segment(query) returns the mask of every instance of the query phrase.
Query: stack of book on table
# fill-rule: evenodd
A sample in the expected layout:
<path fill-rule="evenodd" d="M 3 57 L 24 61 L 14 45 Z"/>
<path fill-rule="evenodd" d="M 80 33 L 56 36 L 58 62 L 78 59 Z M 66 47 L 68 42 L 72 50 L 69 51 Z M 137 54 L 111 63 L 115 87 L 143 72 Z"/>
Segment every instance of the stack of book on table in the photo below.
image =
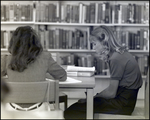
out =
<path fill-rule="evenodd" d="M 67 70 L 67 76 L 90 76 L 94 75 L 95 69 L 95 67 L 86 67 L 72 66 L 67 66 L 66 72 Z"/>

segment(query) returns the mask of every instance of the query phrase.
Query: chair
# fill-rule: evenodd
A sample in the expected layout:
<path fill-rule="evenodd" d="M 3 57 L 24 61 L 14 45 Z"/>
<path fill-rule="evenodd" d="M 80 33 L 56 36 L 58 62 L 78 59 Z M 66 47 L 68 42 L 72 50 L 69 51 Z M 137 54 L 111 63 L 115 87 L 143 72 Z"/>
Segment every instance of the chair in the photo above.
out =
<path fill-rule="evenodd" d="M 49 81 L 33 82 L 7 82 L 7 83 L 10 88 L 10 94 L 6 97 L 5 102 L 10 103 L 39 103 L 44 102 L 48 103 L 48 110 L 50 110 L 50 106 L 49 101 L 55 101 L 55 110 L 59 110 L 59 84 L 58 80 L 47 80 Z"/>

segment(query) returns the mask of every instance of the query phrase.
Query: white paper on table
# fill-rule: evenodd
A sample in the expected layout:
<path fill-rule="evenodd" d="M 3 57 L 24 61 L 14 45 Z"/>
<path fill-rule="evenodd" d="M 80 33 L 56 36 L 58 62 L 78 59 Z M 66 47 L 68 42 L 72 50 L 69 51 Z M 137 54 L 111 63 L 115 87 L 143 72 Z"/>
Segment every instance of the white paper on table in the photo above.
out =
<path fill-rule="evenodd" d="M 60 84 L 68 84 L 81 83 L 82 81 L 69 77 L 68 76 L 66 81 L 62 81 L 58 83 Z"/>
<path fill-rule="evenodd" d="M 72 66 L 67 66 L 67 69 L 65 70 L 70 71 L 95 71 L 95 67 L 86 67 Z"/>

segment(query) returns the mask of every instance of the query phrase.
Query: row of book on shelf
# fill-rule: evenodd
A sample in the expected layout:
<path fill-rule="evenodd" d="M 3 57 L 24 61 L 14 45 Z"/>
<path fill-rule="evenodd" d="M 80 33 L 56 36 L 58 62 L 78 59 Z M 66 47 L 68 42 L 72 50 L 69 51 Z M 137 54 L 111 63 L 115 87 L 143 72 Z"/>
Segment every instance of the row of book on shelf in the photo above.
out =
<path fill-rule="evenodd" d="M 105 62 L 98 57 L 95 56 L 97 55 L 91 54 L 86 54 L 82 55 L 78 54 L 68 54 L 70 55 L 60 56 L 61 61 L 60 59 L 60 64 L 63 65 L 69 65 L 81 67 L 87 67 L 92 68 L 90 67 L 95 67 L 95 71 L 91 71 L 89 72 L 88 70 L 88 75 L 93 75 L 91 74 L 100 75 L 110 75 L 108 64 L 108 63 Z M 134 55 L 134 57 L 138 63 L 139 67 L 141 71 L 142 75 L 147 75 L 147 72 L 149 64 L 149 56 L 147 55 Z M 68 72 L 68 75 L 77 75 L 77 73 L 73 73 L 73 72 L 77 72 L 69 69 L 67 72 Z M 81 77 L 81 74 L 80 75 Z"/>
<path fill-rule="evenodd" d="M 149 22 L 149 2 L 144 3 L 140 4 L 133 4 L 129 2 L 128 4 L 114 4 L 113 1 L 111 5 L 111 2 L 102 2 L 92 3 L 92 1 L 91 1 L 87 4 L 79 2 L 78 4 L 63 4 L 63 1 L 59 1 L 55 3 L 42 3 L 42 1 L 40 2 L 36 2 L 36 9 L 35 7 L 36 13 L 36 17 L 35 17 L 37 22 L 56 22 L 77 23 L 137 23 L 148 24 Z M 17 3 L 5 5 L 1 5 L 1 21 L 32 21 L 33 15 L 33 5 L 23 5 L 18 2 Z"/>
<path fill-rule="evenodd" d="M 93 48 L 92 44 L 90 44 L 88 34 L 88 29 L 87 31 L 79 28 L 73 30 L 69 30 L 61 28 L 49 29 L 40 29 L 40 26 L 39 29 L 37 31 L 40 37 L 41 43 L 44 49 L 78 49 L 80 50 L 85 49 L 92 50 Z M 148 51 L 149 49 L 149 29 L 145 29 L 141 28 L 143 29 L 137 30 L 137 32 L 133 31 L 118 30 L 114 31 L 114 35 L 115 33 L 117 37 L 117 39 L 121 45 L 126 45 L 131 50 L 143 50 Z M 1 30 L 1 48 L 8 48 L 9 41 L 12 35 L 13 31 L 14 30 L 10 31 Z"/>
<path fill-rule="evenodd" d="M 46 29 L 48 30 L 41 28 L 44 26 L 40 27 L 39 28 L 37 31 L 40 37 L 42 46 L 44 47 L 42 48 L 49 49 L 88 49 L 88 34 L 86 30 L 83 30 L 78 28 L 72 29 L 74 30 L 68 29 L 69 30 L 60 28 L 50 29 Z"/>
<path fill-rule="evenodd" d="M 36 14 L 36 21 L 39 22 L 57 22 L 76 23 L 141 23 L 145 24 L 149 23 L 149 4 L 148 2 L 143 4 L 133 4 L 129 3 L 125 5 L 126 4 L 111 4 L 111 2 L 92 3 L 92 1 L 88 3 L 90 4 L 86 4 L 79 2 L 79 3 L 75 5 L 69 4 L 63 4 L 62 2 L 55 4 L 53 3 L 45 4 L 41 2 L 42 3 L 37 3 Z"/>
<path fill-rule="evenodd" d="M 17 3 L 12 3 L 5 5 L 1 5 L 1 21 L 33 21 L 33 5 L 26 4 L 28 5 Z"/>

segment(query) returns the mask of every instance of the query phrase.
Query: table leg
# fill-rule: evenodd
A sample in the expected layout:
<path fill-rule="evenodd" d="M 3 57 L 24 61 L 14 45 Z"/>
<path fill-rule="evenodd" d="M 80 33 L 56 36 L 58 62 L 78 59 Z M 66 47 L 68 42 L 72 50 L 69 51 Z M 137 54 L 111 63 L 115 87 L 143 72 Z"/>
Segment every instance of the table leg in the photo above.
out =
<path fill-rule="evenodd" d="M 87 89 L 87 105 L 86 118 L 89 119 L 93 119 L 93 98 L 94 90 L 92 89 Z"/>

